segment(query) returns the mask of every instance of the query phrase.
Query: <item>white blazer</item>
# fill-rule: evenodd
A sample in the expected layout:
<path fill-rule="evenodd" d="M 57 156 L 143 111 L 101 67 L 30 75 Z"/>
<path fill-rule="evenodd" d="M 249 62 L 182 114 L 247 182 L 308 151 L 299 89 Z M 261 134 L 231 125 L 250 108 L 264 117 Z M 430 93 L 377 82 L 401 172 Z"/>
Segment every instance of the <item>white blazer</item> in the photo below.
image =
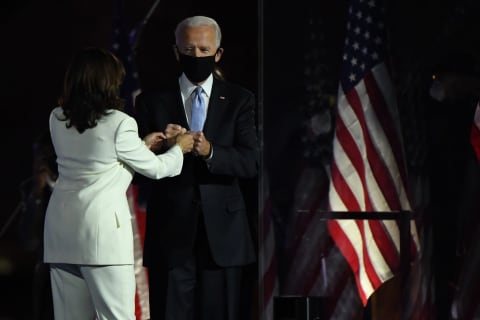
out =
<path fill-rule="evenodd" d="M 45 221 L 44 236 L 44 263 L 63 263 L 97 265 L 124 264 L 134 264 L 131 215 L 126 195 L 127 189 L 132 180 L 135 171 L 150 178 L 157 179 L 179 175 L 183 165 L 183 152 L 177 144 L 164 154 L 156 155 L 150 151 L 139 137 L 137 123 L 133 118 L 122 112 L 114 110 L 108 115 L 101 119 L 96 127 L 87 130 L 81 134 L 74 128 L 66 128 L 66 122 L 58 120 L 63 118 L 63 109 L 58 107 L 51 112 L 49 121 L 50 131 L 57 158 L 59 176 L 48 204 Z"/>

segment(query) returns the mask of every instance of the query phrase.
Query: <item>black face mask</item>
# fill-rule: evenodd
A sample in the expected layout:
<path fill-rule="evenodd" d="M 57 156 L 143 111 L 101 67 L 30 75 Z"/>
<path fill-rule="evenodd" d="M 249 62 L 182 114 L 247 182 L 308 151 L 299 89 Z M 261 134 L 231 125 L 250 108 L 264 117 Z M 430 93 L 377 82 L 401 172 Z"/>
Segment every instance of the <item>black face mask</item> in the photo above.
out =
<path fill-rule="evenodd" d="M 179 53 L 179 62 L 182 69 L 186 76 L 191 82 L 196 83 L 204 81 L 213 72 L 215 64 L 215 55 L 203 57 L 195 57 L 186 55 Z"/>

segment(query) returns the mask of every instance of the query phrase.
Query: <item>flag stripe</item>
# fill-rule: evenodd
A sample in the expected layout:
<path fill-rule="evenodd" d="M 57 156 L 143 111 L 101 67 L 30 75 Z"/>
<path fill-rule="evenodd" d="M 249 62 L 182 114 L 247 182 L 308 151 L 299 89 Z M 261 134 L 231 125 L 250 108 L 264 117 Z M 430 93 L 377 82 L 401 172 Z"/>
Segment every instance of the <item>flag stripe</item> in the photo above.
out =
<path fill-rule="evenodd" d="M 388 145 L 381 149 L 375 148 L 372 141 L 373 140 L 391 144 L 390 140 L 383 138 L 384 131 L 380 131 L 381 128 L 376 127 L 375 130 L 370 130 L 366 142 L 370 153 L 369 158 L 376 181 L 382 193 L 386 206 L 390 210 L 396 210 L 400 209 L 400 205 L 398 197 L 395 191 L 395 185 L 392 180 L 392 177 L 389 170 L 393 170 L 393 168 L 386 165 L 386 159 L 382 158 L 386 152 L 392 150 L 393 145 Z M 364 123 L 364 127 L 368 130 L 367 126 L 373 124 L 378 124 L 386 120 L 385 117 L 379 117 L 376 111 L 387 108 L 380 108 L 386 105 L 382 98 L 379 97 L 378 89 L 371 76 L 371 73 L 367 73 L 364 82 L 366 88 L 367 96 L 370 101 L 369 107 L 372 107 L 372 112 L 368 114 L 371 118 L 377 118 Z M 394 165 L 395 161 L 389 161 L 389 164 Z M 392 126 L 390 120 L 387 125 Z M 383 150 L 385 153 L 382 155 Z"/>
<path fill-rule="evenodd" d="M 371 130 L 372 133 L 385 134 L 380 138 L 375 139 L 379 142 L 377 149 L 384 158 L 382 162 L 385 174 L 389 174 L 388 177 L 382 177 L 382 181 L 390 185 L 385 185 L 386 189 L 381 188 L 386 194 L 387 201 L 391 210 L 396 210 L 409 209 L 409 202 L 405 195 L 406 183 L 406 170 L 403 169 L 405 165 L 403 160 L 401 144 L 399 140 L 399 132 L 395 131 L 396 126 L 391 114 L 388 112 L 388 106 L 379 88 L 379 83 L 384 81 L 378 81 L 374 79 L 372 73 L 367 73 L 365 83 L 367 90 L 368 96 L 377 119 L 367 122 L 368 125 L 380 125 L 382 129 Z M 385 66 L 382 64 L 375 68 L 375 72 L 383 71 L 382 80 L 389 76 L 385 72 Z"/>
<path fill-rule="evenodd" d="M 350 208 L 350 210 L 356 210 L 360 211 L 363 203 L 364 205 L 363 194 L 360 189 L 363 184 L 359 172 L 363 172 L 363 166 L 359 166 L 362 164 L 360 152 L 357 148 L 353 138 L 342 119 L 337 119 L 337 129 L 334 144 L 334 160 L 332 164 L 332 182 L 335 187 L 336 194 L 346 208 Z M 350 149 L 350 157 L 345 154 L 345 149 Z M 347 181 L 345 177 L 349 177 L 347 178 L 354 181 Z M 349 167 L 355 170 L 347 171 Z M 331 204 L 337 208 L 337 204 Z M 344 165 L 344 168 L 338 167 Z"/>
<path fill-rule="evenodd" d="M 364 186 L 365 199 L 370 199 L 365 204 L 364 210 L 371 211 L 376 207 L 383 207 L 387 206 L 388 210 L 393 206 L 399 207 L 398 200 L 393 192 L 394 188 L 388 173 L 388 168 L 375 147 L 372 140 L 381 140 L 381 134 L 377 131 L 368 131 L 367 125 L 374 122 L 373 106 L 371 100 L 368 89 L 372 90 L 373 85 L 367 81 L 361 81 L 357 87 L 346 94 L 349 104 L 355 112 L 362 131 L 362 140 L 358 142 L 363 144 L 363 155 L 365 171 L 359 173 L 364 175 L 366 180 Z M 358 90 L 364 98 L 363 101 L 360 100 Z M 370 121 L 365 120 L 368 116 Z"/>
<path fill-rule="evenodd" d="M 366 77 L 367 91 L 378 119 L 378 121 L 371 123 L 379 124 L 382 126 L 382 130 L 385 134 L 387 138 L 382 141 L 387 141 L 391 144 L 391 149 L 387 148 L 383 150 L 389 152 L 393 150 L 394 161 L 390 161 L 396 170 L 400 175 L 402 179 L 398 180 L 405 186 L 407 183 L 406 170 L 400 170 L 396 167 L 402 168 L 405 167 L 404 157 L 402 155 L 402 145 L 399 138 L 401 134 L 398 124 L 394 120 L 392 114 L 396 111 L 389 108 L 390 104 L 386 102 L 385 97 L 390 96 L 389 101 L 395 101 L 395 98 L 391 92 L 390 80 L 386 81 L 384 80 L 390 78 L 384 64 L 381 64 L 373 69 L 372 73 L 367 73 Z M 398 181 L 394 179 L 393 182 Z"/>
<path fill-rule="evenodd" d="M 369 193 L 370 189 L 374 188 L 378 189 L 376 182 L 379 179 L 375 179 L 372 173 L 371 165 L 379 164 L 377 155 L 374 151 L 370 138 L 370 136 L 366 130 L 365 117 L 362 108 L 364 102 L 361 101 L 358 93 L 363 91 L 362 83 L 361 81 L 358 87 L 361 90 L 350 90 L 346 95 L 349 105 L 355 112 L 356 118 L 359 124 L 358 136 L 362 138 L 357 140 L 359 144 L 357 148 L 362 151 L 361 161 L 363 161 L 363 171 L 359 173 L 363 182 L 363 187 L 362 191 L 365 202 L 362 210 L 372 211 L 375 202 L 383 201 L 383 199 L 377 200 L 381 196 L 381 192 Z M 373 173 L 380 173 L 379 168 L 374 168 Z M 347 154 L 348 154 L 350 150 L 346 150 Z M 338 137 L 341 139 L 344 137 L 340 136 Z M 371 199 L 373 195 L 375 199 Z"/>
<path fill-rule="evenodd" d="M 143 266 L 143 252 L 144 234 L 145 230 L 144 226 L 145 212 L 139 210 L 137 203 L 137 189 L 135 185 L 131 184 L 127 190 L 127 197 L 129 204 L 131 215 L 132 227 L 134 243 L 134 268 L 136 284 L 135 305 L 135 312 L 137 320 L 145 320 L 150 318 L 149 296 L 148 277 L 146 269 Z"/>
<path fill-rule="evenodd" d="M 397 224 L 395 221 L 381 220 L 371 220 L 367 222 L 371 231 L 372 239 L 378 249 L 378 253 L 375 258 L 379 259 L 382 258 L 388 266 L 388 270 L 385 272 L 390 273 L 391 270 L 396 268 L 399 264 L 399 251 L 392 238 L 399 238 L 395 237 L 400 235 L 396 231 L 394 236 L 392 236 L 392 230 L 387 230 L 386 226 L 391 225 L 397 228 Z M 376 268 L 381 268 L 379 264 Z"/>
<path fill-rule="evenodd" d="M 370 238 L 372 235 L 371 231 L 369 227 L 368 220 L 365 220 L 356 222 L 362 226 L 363 234 L 363 242 L 368 244 L 362 247 L 363 250 L 364 264 L 365 271 L 368 277 L 370 284 L 373 288 L 377 288 L 382 282 L 380 276 L 382 276 L 377 273 L 379 268 L 375 268 L 375 262 L 377 262 L 379 258 L 383 258 L 379 251 L 379 249 L 376 242 L 369 242 Z"/>
<path fill-rule="evenodd" d="M 328 225 L 329 231 L 337 246 L 347 261 L 354 274 L 356 274 L 355 280 L 361 301 L 365 306 L 369 295 L 370 295 L 373 290 L 368 283 L 360 284 L 360 279 L 358 275 L 360 274 L 360 261 L 361 255 L 358 254 L 358 250 L 362 248 L 358 248 L 361 243 L 361 236 L 359 228 L 351 226 L 356 224 L 356 222 L 352 220 L 329 220 Z M 348 236 L 344 231 L 348 229 Z M 347 241 L 337 241 L 340 239 L 343 239 Z M 355 244 L 357 244 L 357 248 L 355 248 Z M 352 239 L 349 241 L 346 239 Z"/>

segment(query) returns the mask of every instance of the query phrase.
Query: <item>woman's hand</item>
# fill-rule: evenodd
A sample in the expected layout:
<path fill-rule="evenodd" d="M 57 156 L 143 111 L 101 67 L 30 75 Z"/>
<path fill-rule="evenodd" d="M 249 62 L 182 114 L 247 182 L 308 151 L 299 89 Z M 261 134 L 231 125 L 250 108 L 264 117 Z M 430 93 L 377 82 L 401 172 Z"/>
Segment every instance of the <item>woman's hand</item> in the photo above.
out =
<path fill-rule="evenodd" d="M 177 144 L 181 147 L 182 151 L 184 154 L 192 151 L 192 150 L 194 146 L 194 139 L 192 134 L 188 133 L 184 133 L 176 136 L 175 139 L 176 144 Z"/>
<path fill-rule="evenodd" d="M 153 132 L 145 136 L 143 140 L 148 148 L 153 151 L 158 150 L 161 146 L 163 141 L 166 139 L 166 135 L 162 132 Z"/>
<path fill-rule="evenodd" d="M 181 134 L 185 134 L 187 130 L 181 126 L 177 124 L 168 124 L 164 132 L 167 140 L 167 146 L 171 146 L 176 143 L 176 137 Z"/>

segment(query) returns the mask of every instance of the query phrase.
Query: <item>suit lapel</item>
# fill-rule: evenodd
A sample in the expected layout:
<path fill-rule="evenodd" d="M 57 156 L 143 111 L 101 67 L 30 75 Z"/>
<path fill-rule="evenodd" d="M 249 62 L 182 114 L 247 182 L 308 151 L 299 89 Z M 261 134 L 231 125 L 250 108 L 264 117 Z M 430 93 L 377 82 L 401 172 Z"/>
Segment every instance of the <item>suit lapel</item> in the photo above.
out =
<path fill-rule="evenodd" d="M 179 86 L 177 84 L 176 89 L 171 91 L 167 98 L 168 100 L 166 105 L 172 109 L 167 113 L 173 116 L 171 121 L 180 125 L 185 128 L 189 128 L 188 122 L 185 113 L 185 109 L 182 100 Z"/>
<path fill-rule="evenodd" d="M 203 131 L 206 137 L 210 136 L 208 133 L 210 128 L 214 127 L 215 124 L 219 122 L 218 118 L 221 114 L 220 110 L 222 110 L 226 102 L 228 97 L 227 97 L 224 83 L 214 78 L 211 94 L 209 102 L 206 119 L 204 125 Z"/>

